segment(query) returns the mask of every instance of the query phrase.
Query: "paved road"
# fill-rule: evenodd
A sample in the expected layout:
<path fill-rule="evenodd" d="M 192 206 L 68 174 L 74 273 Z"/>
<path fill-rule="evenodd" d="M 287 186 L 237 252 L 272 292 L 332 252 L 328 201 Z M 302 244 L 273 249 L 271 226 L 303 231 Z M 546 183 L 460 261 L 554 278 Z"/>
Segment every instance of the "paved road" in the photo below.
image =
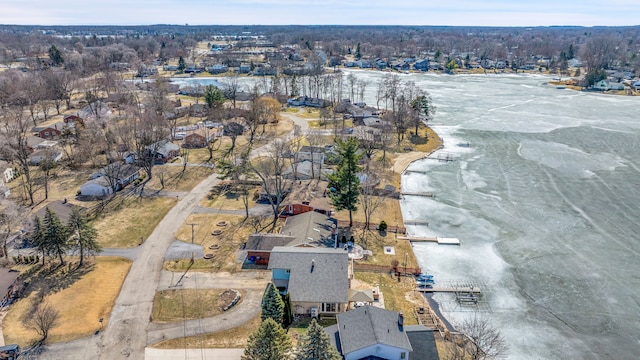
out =
<path fill-rule="evenodd" d="M 137 256 L 122 287 L 111 314 L 105 331 L 99 335 L 70 342 L 51 345 L 41 359 L 144 359 L 144 350 L 147 343 L 146 333 L 152 308 L 152 304 L 163 263 L 165 253 L 174 239 L 174 234 L 199 202 L 218 181 L 217 175 L 213 174 L 204 180 L 178 202 L 166 215 L 139 249 Z"/>
<path fill-rule="evenodd" d="M 187 349 L 189 350 L 181 349 L 157 349 L 147 348 L 145 352 L 146 359 L 160 360 L 199 359 L 209 359 L 240 360 L 244 352 L 244 349 Z"/>

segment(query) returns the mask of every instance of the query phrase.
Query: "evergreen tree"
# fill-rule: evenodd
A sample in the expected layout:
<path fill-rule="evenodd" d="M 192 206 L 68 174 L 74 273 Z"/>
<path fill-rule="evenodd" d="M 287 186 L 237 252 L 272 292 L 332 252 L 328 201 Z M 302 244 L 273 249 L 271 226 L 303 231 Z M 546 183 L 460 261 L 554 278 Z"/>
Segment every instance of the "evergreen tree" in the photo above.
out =
<path fill-rule="evenodd" d="M 287 293 L 284 299 L 284 303 L 285 307 L 284 312 L 284 326 L 286 327 L 292 324 L 294 319 L 293 314 L 293 309 L 291 300 L 290 293 Z"/>
<path fill-rule="evenodd" d="M 289 358 L 292 350 L 292 344 L 291 340 L 284 329 L 275 321 L 270 318 L 268 318 L 262 322 L 260 326 L 249 338 L 247 346 L 241 359 L 244 360 L 280 360 Z"/>
<path fill-rule="evenodd" d="M 96 242 L 97 232 L 94 227 L 90 224 L 85 216 L 80 212 L 80 208 L 76 206 L 73 206 L 71 215 L 67 226 L 73 248 L 79 251 L 80 258 L 79 265 L 82 267 L 85 253 L 90 254 L 95 254 L 101 252 L 101 246 Z"/>
<path fill-rule="evenodd" d="M 217 87 L 213 85 L 209 85 L 205 90 L 204 95 L 205 102 L 206 102 L 209 109 L 217 109 L 221 107 L 225 101 L 225 97 L 222 91 Z"/>
<path fill-rule="evenodd" d="M 182 71 L 186 69 L 186 64 L 184 58 L 181 56 L 180 55 L 178 62 L 178 70 L 181 71 Z"/>
<path fill-rule="evenodd" d="M 298 344 L 295 360 L 340 360 L 341 356 L 335 347 L 331 344 L 329 335 L 324 330 L 317 322 L 315 318 L 313 318 L 307 330 L 307 334 Z"/>
<path fill-rule="evenodd" d="M 357 45 L 355 53 L 355 58 L 356 60 L 360 60 L 362 57 L 360 43 L 357 43 Z"/>
<path fill-rule="evenodd" d="M 275 321 L 280 325 L 283 325 L 285 307 L 284 302 L 277 289 L 273 283 L 269 283 L 267 290 L 263 298 L 262 307 L 262 312 L 261 319 L 264 321 L 269 318 L 273 319 Z"/>
<path fill-rule="evenodd" d="M 46 239 L 44 231 L 44 225 L 41 219 L 36 215 L 34 224 L 34 228 L 31 235 L 31 241 L 34 246 L 38 251 L 42 253 L 42 264 L 45 265 L 45 258 L 48 253 L 48 248 L 46 243 Z"/>
<path fill-rule="evenodd" d="M 61 53 L 56 47 L 57 46 L 53 45 L 49 48 L 48 53 L 49 57 L 53 64 L 57 66 L 58 65 L 64 64 L 64 60 Z"/>
<path fill-rule="evenodd" d="M 357 203 L 360 192 L 359 186 L 360 182 L 357 173 L 362 169 L 357 165 L 363 154 L 358 154 L 358 142 L 354 137 L 347 140 L 337 140 L 338 152 L 340 161 L 334 173 L 328 176 L 331 191 L 329 194 L 333 206 L 339 211 L 345 209 L 349 211 L 350 228 L 353 224 L 352 212 L 357 210 Z"/>
<path fill-rule="evenodd" d="M 43 223 L 44 225 L 44 240 L 48 253 L 59 258 L 61 265 L 64 265 L 64 261 L 63 256 L 69 248 L 68 233 L 66 228 L 55 213 L 54 213 L 47 207 Z"/>

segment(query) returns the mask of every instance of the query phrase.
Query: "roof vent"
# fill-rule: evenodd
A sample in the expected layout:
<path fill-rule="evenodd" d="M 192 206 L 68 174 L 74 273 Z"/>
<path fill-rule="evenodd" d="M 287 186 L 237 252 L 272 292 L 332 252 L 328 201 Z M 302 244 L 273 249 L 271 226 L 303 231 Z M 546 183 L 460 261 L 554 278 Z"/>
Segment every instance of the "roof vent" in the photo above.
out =
<path fill-rule="evenodd" d="M 315 265 L 315 261 L 313 258 L 311 261 L 311 272 L 315 271 L 314 270 Z"/>

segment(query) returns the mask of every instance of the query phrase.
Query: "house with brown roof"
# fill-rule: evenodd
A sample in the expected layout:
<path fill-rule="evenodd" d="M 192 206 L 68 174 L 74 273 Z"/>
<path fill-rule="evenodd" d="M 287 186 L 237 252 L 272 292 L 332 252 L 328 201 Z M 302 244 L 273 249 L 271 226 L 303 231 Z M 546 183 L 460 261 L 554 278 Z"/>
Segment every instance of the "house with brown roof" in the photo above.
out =
<path fill-rule="evenodd" d="M 184 138 L 182 145 L 182 147 L 187 148 L 203 148 L 217 135 L 217 131 L 206 128 L 200 128 L 194 131 L 187 134 Z"/>

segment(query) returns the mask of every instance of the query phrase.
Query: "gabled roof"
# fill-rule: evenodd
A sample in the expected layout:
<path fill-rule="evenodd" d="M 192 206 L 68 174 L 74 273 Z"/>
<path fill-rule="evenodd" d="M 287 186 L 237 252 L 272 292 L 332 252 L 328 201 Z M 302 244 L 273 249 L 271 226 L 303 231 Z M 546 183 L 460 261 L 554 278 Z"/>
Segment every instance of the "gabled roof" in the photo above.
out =
<path fill-rule="evenodd" d="M 347 303 L 349 286 L 348 275 L 348 253 L 342 249 L 317 248 L 305 247 L 275 247 L 271 252 L 268 269 L 290 269 L 290 275 L 288 289 L 292 301 L 299 302 L 342 303 Z"/>
<path fill-rule="evenodd" d="M 370 306 L 365 306 L 343 313 L 337 315 L 337 323 L 339 334 L 339 338 L 343 354 L 348 354 L 361 349 L 377 344 L 381 344 L 407 350 L 412 352 L 413 349 L 403 326 L 399 325 L 399 316 L 398 312 L 388 310 Z"/>
<path fill-rule="evenodd" d="M 299 215 L 288 217 L 280 233 L 283 235 L 288 235 L 294 238 L 287 246 L 294 246 L 308 244 L 313 246 L 332 247 L 335 245 L 335 240 L 332 235 L 335 224 L 333 220 L 327 216 L 314 211 L 310 211 Z"/>
<path fill-rule="evenodd" d="M 168 157 L 169 153 L 172 151 L 177 151 L 181 148 L 177 145 L 165 140 L 159 142 L 158 142 L 148 146 L 147 149 L 163 155 L 164 157 Z"/>
<path fill-rule="evenodd" d="M 245 248 L 246 250 L 263 251 L 271 251 L 274 247 L 279 246 L 285 246 L 296 238 L 287 235 L 279 234 L 269 234 L 257 233 L 250 235 Z"/>

